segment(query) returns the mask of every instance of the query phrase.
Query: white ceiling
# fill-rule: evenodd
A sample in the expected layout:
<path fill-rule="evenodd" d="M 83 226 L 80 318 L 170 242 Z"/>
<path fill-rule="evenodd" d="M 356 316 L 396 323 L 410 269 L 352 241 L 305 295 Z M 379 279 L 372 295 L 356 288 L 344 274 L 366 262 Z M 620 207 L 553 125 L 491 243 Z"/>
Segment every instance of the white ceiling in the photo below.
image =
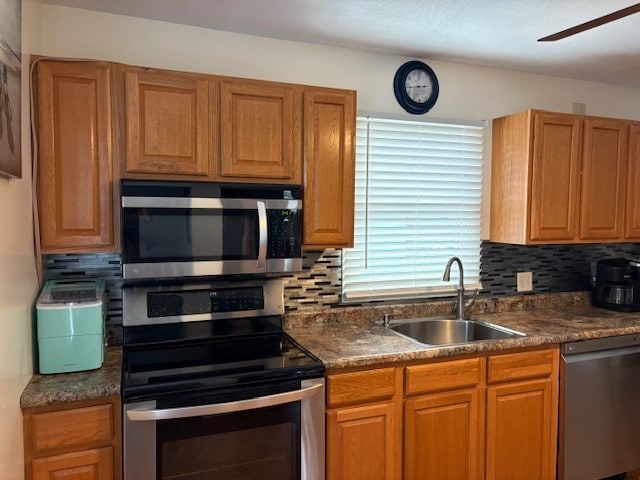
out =
<path fill-rule="evenodd" d="M 634 4 L 639 0 L 215 0 L 43 0 L 47 3 L 274 38 L 371 50 L 418 58 L 479 64 L 640 88 L 640 14 L 636 14 L 556 42 L 536 42 L 538 38 L 570 27 Z"/>

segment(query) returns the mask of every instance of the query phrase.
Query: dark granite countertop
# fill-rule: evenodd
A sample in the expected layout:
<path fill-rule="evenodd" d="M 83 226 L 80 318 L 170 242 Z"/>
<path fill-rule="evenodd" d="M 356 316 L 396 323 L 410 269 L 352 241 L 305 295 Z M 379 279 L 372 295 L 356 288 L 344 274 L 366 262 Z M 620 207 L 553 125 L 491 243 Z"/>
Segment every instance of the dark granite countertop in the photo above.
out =
<path fill-rule="evenodd" d="M 95 370 L 70 373 L 46 375 L 35 374 L 28 383 L 20 398 L 20 408 L 43 406 L 55 403 L 64 403 L 95 399 L 115 395 L 120 395 L 121 389 L 122 347 L 107 347 L 105 351 L 105 357 L 102 367 Z"/>
<path fill-rule="evenodd" d="M 304 325 L 297 319 L 288 325 L 287 333 L 324 363 L 327 368 L 355 367 L 385 363 L 437 358 L 548 345 L 588 339 L 636 333 L 640 333 L 640 313 L 622 313 L 589 306 L 587 294 L 560 294 L 555 298 L 551 294 L 536 300 L 529 296 L 517 305 L 524 308 L 504 312 L 500 306 L 495 312 L 485 313 L 482 305 L 469 315 L 470 319 L 481 320 L 522 332 L 527 336 L 512 339 L 474 342 L 448 346 L 428 346 L 398 335 L 370 321 L 342 322 L 334 318 L 324 324 L 320 320 Z M 417 318 L 408 315 L 401 318 Z M 347 312 L 348 317 L 356 314 Z"/>
<path fill-rule="evenodd" d="M 372 322 L 381 319 L 385 312 L 400 318 L 415 318 L 440 315 L 451 315 L 451 301 L 404 305 L 383 305 L 328 309 L 323 311 L 301 312 L 286 315 L 286 332 L 324 363 L 328 369 L 428 359 L 540 346 L 594 338 L 640 333 L 640 313 L 624 313 L 590 307 L 587 292 L 480 298 L 469 311 L 469 318 L 482 320 L 525 333 L 525 337 L 504 340 L 484 341 L 448 346 L 427 346 L 398 335 Z M 108 347 L 102 368 L 91 371 L 52 375 L 34 375 L 21 396 L 20 405 L 24 408 L 85 400 L 121 394 L 122 347 Z"/>

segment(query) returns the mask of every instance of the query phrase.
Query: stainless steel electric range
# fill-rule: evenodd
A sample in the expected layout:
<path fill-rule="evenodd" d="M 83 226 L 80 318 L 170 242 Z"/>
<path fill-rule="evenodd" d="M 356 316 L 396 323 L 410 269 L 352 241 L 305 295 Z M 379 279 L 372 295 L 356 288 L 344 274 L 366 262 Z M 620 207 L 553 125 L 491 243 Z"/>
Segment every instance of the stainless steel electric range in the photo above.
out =
<path fill-rule="evenodd" d="M 123 290 L 124 358 L 123 372 L 124 480 L 178 479 L 185 480 L 324 480 L 324 370 L 322 364 L 283 333 L 283 295 L 281 279 L 217 281 L 210 283 L 125 286 Z"/>

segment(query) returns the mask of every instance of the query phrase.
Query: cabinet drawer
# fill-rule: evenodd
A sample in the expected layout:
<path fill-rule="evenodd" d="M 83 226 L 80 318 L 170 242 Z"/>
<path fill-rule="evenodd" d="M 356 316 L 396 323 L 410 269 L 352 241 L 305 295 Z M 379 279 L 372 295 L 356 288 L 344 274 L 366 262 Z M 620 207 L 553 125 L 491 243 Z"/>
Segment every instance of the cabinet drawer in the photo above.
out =
<path fill-rule="evenodd" d="M 60 480 L 112 480 L 120 477 L 114 474 L 114 460 L 113 449 L 112 447 L 75 452 L 33 460 L 33 480 L 49 480 L 53 479 Z"/>
<path fill-rule="evenodd" d="M 395 388 L 395 369 L 391 367 L 387 368 L 375 369 L 365 371 L 331 375 L 327 377 L 328 389 L 328 405 L 331 407 L 339 405 L 360 402 L 381 400 L 391 398 L 394 394 Z"/>
<path fill-rule="evenodd" d="M 545 350 L 508 354 L 492 356 L 488 358 L 488 373 L 487 382 L 491 383 L 518 379 L 545 376 L 550 376 L 553 372 L 554 358 L 557 354 L 557 350 L 549 349 Z"/>
<path fill-rule="evenodd" d="M 106 404 L 82 408 L 34 414 L 31 418 L 32 440 L 33 453 L 67 447 L 72 447 L 101 444 L 110 444 L 113 438 L 114 413 L 112 404 Z"/>
<path fill-rule="evenodd" d="M 481 381 L 484 361 L 482 358 L 474 358 L 470 359 L 456 360 L 423 365 L 406 366 L 405 391 L 406 395 L 411 395 L 454 388 L 474 386 Z"/>

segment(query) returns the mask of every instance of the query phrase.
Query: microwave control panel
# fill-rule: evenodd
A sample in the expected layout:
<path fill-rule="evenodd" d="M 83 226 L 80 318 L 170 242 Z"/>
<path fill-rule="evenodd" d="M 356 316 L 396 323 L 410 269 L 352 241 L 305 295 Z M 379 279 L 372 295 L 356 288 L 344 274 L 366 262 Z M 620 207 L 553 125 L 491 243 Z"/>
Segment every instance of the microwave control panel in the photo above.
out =
<path fill-rule="evenodd" d="M 267 253 L 267 258 L 298 258 L 301 254 L 301 247 L 302 217 L 301 210 L 277 209 L 267 211 L 269 230 Z"/>

